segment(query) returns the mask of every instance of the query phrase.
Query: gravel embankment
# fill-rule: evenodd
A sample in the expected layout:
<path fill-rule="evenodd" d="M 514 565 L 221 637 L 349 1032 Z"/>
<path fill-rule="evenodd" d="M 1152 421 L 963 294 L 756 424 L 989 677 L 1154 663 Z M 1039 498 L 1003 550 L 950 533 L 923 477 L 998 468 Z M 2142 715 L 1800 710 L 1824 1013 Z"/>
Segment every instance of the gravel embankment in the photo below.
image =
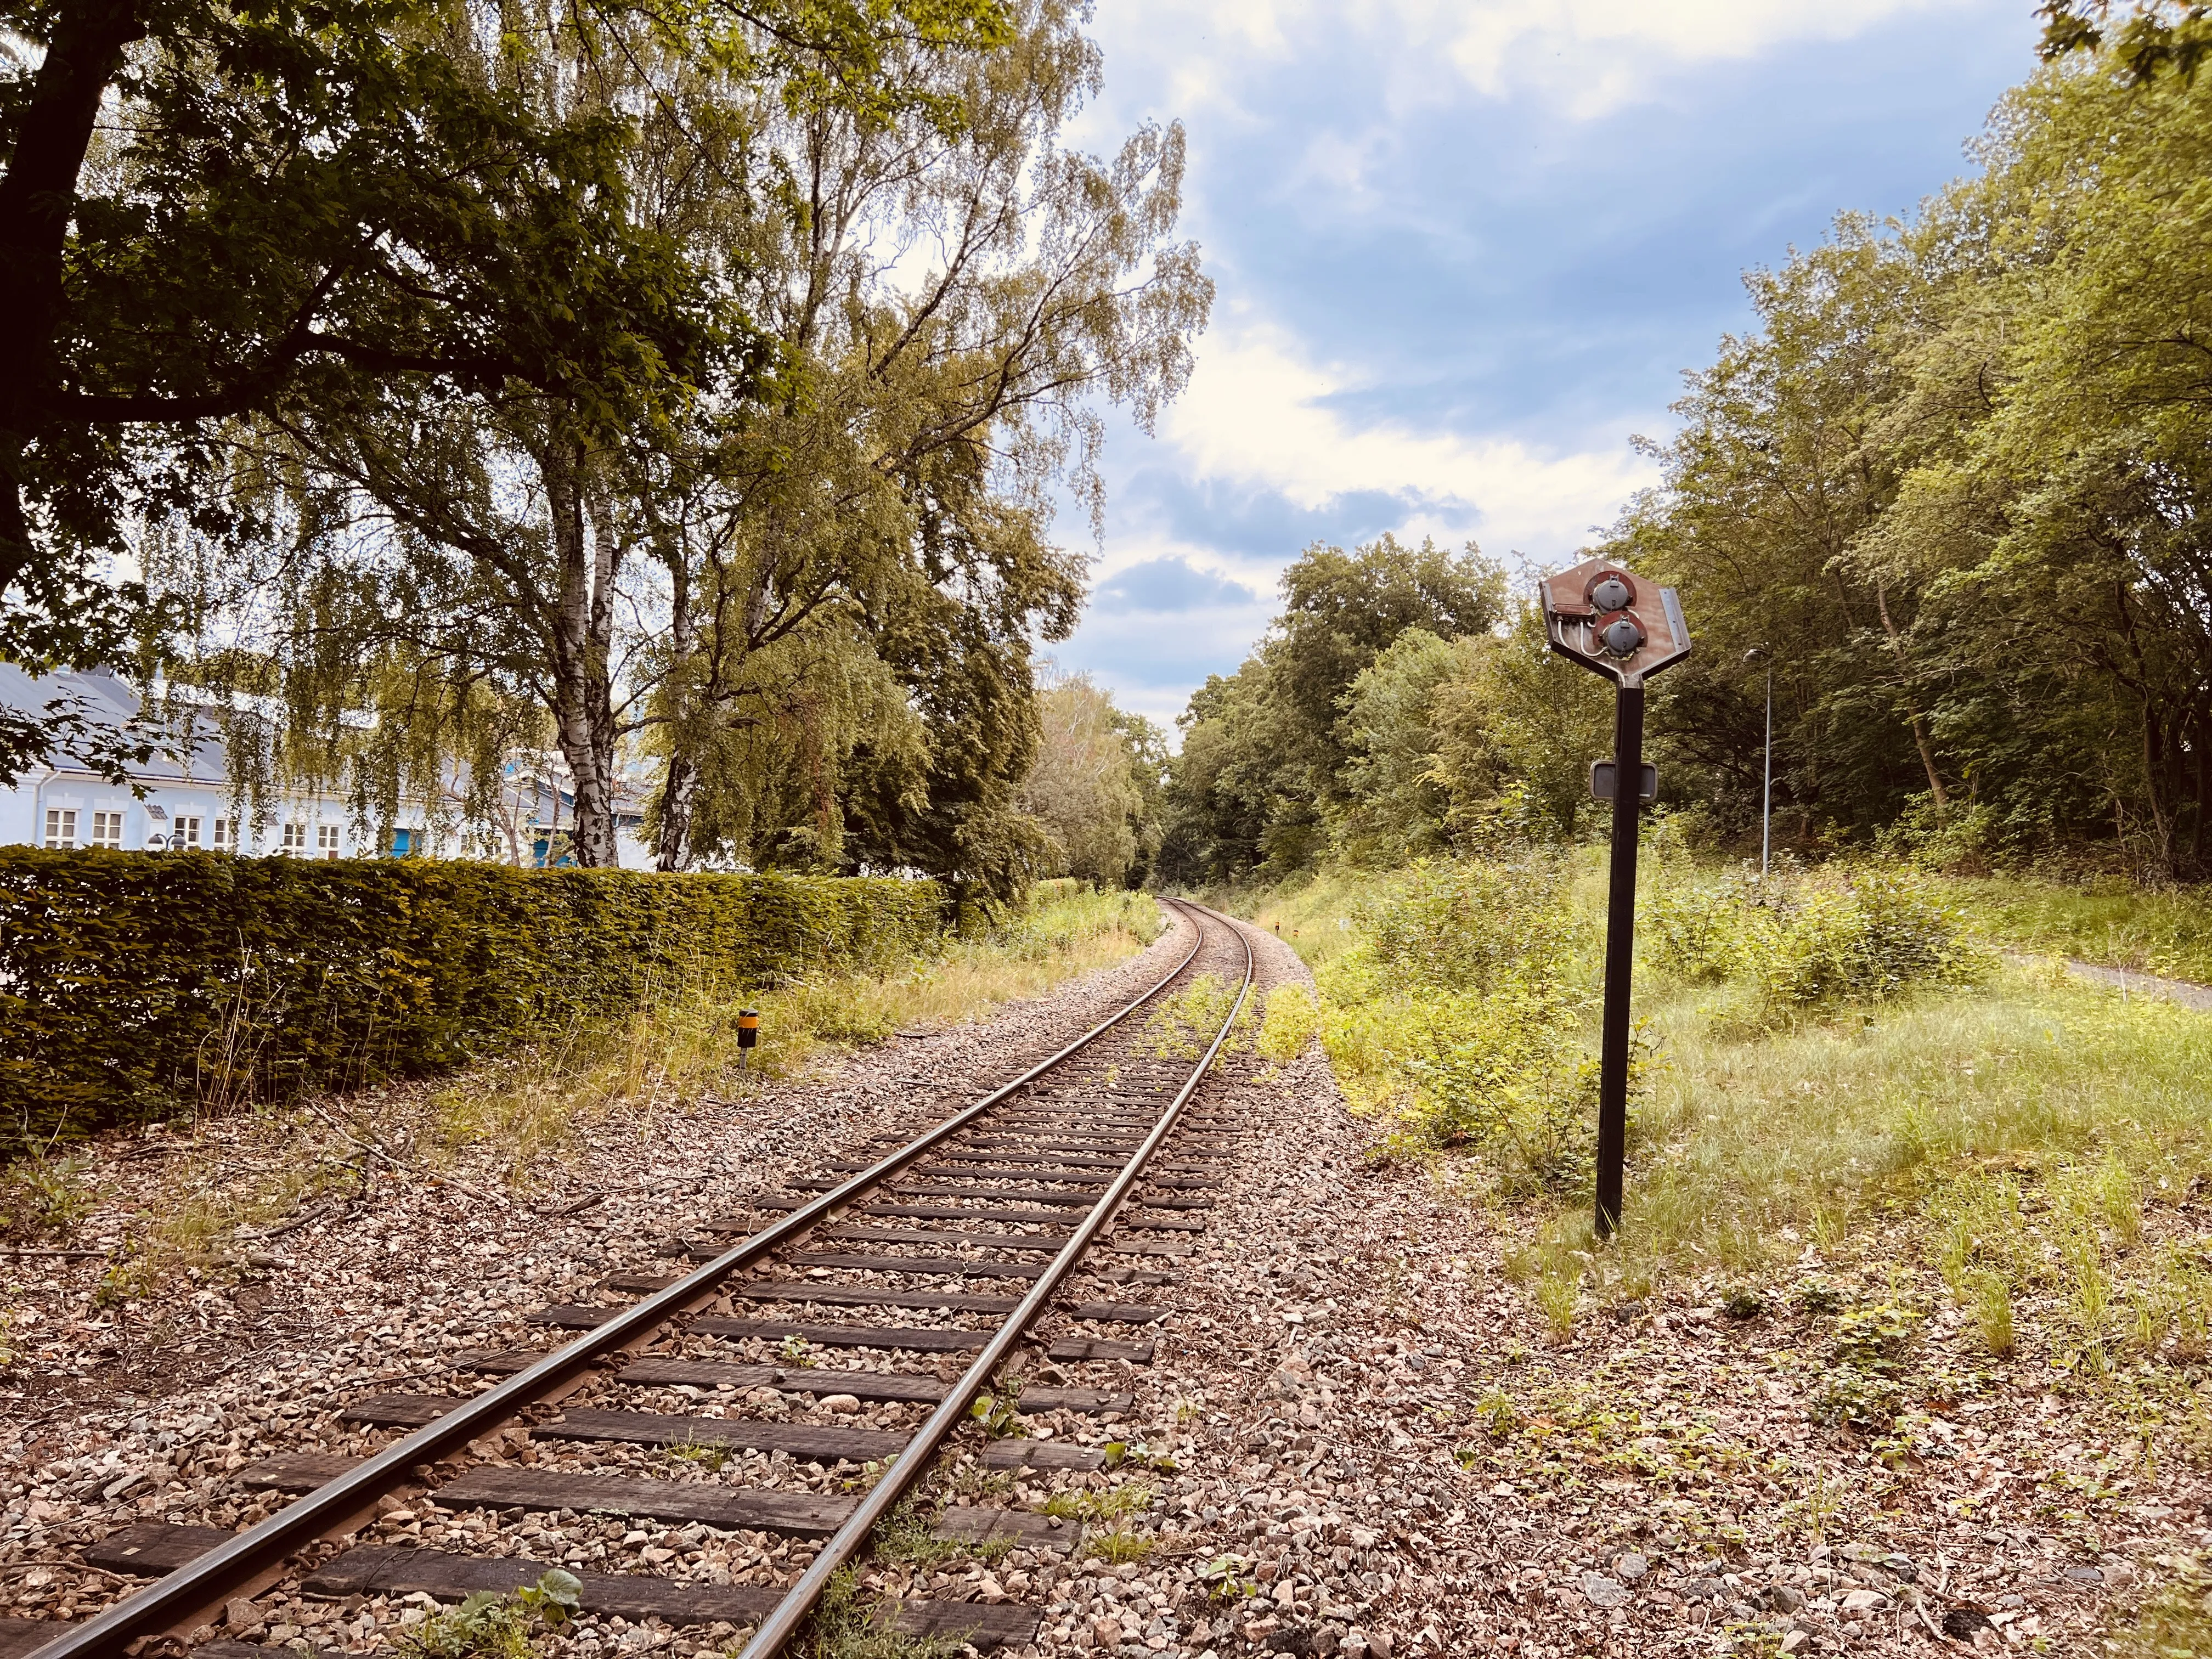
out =
<path fill-rule="evenodd" d="M 855 1054 L 816 1077 L 772 1083 L 738 1099 L 688 1101 L 610 1116 L 548 1152 L 527 1200 L 507 1194 L 494 1156 L 465 1149 L 436 1181 L 410 1163 L 408 1149 L 434 1133 L 434 1086 L 394 1086 L 278 1115 L 240 1115 L 203 1123 L 196 1133 L 109 1139 L 89 1148 L 81 1180 L 100 1197 L 72 1239 L 97 1255 L 0 1257 L 9 1361 L 0 1379 L 0 1614 L 64 1620 L 93 1613 L 134 1582 L 72 1565 L 83 1545 L 142 1519 L 234 1528 L 262 1517 L 285 1499 L 239 1490 L 235 1471 L 284 1452 L 363 1452 L 382 1440 L 336 1423 L 333 1406 L 368 1391 L 452 1391 L 455 1352 L 544 1342 L 519 1316 L 552 1303 L 584 1300 L 608 1271 L 652 1267 L 658 1245 L 688 1219 L 744 1209 L 748 1197 L 876 1134 L 924 1129 L 978 1089 L 1041 1059 L 1153 980 L 1189 947 L 1186 923 L 1127 960 L 966 1026 Z M 238 1243 L 230 1266 L 131 1298 L 113 1293 L 132 1270 L 127 1241 L 150 1215 L 173 1217 L 196 1191 L 349 1153 L 353 1146 L 319 1112 L 340 1114 L 398 1153 L 396 1163 L 363 1157 L 326 1196 L 302 1204 L 289 1231 Z M 637 1529 L 592 1522 L 574 1551 L 582 1553 Z"/>
<path fill-rule="evenodd" d="M 1917 1364 L 1955 1395 L 1880 1441 L 1817 1421 L 1810 1406 L 1826 1373 L 1825 1316 L 1781 1307 L 1737 1321 L 1721 1310 L 1722 1279 L 1674 1285 L 1618 1318 L 1586 1314 L 1563 1343 L 1505 1271 L 1516 1224 L 1436 1188 L 1421 1171 L 1376 1164 L 1316 1049 L 1279 1068 L 1241 1054 L 1199 1097 L 1249 1121 L 1206 1232 L 1146 1297 L 1172 1305 L 1154 1365 L 1029 1366 L 1031 1382 L 1134 1389 L 1125 1419 L 1040 1415 L 1027 1431 L 1127 1449 L 1109 1474 L 988 1479 L 961 1458 L 942 1477 L 960 1502 L 1089 1508 L 1084 1553 L 1017 1550 L 992 1563 L 876 1563 L 865 1582 L 890 1593 L 1034 1604 L 1046 1618 L 1031 1659 L 1074 1655 L 1451 1654 L 1829 1653 L 1951 1645 L 2083 1653 L 2162 1551 L 2203 1548 L 2204 1479 L 2173 1460 L 2146 1470 L 2083 1401 L 1974 1357 L 1960 1316 L 1932 1299 Z M 920 1127 L 975 1078 L 1042 1054 L 1154 972 L 1179 933 L 1139 958 L 973 1027 L 854 1057 L 828 1080 L 610 1127 L 569 1151 L 541 1205 L 605 1190 L 592 1211 L 556 1218 L 380 1176 L 366 1201 L 269 1244 L 283 1258 L 253 1285 L 205 1286 L 187 1298 L 204 1369 L 127 1393 L 141 1340 L 92 1303 L 88 1267 L 54 1263 L 15 1323 L 0 1608 L 52 1619 L 93 1611 L 114 1583 L 68 1565 L 76 1545 L 147 1516 L 233 1525 L 264 1510 L 232 1490 L 227 1472 L 273 1453 L 343 1443 L 319 1397 L 441 1376 L 446 1352 L 514 1340 L 514 1316 L 647 1256 L 675 1219 L 723 1210 L 792 1169 L 898 1122 Z M 727 1579 L 779 1577 L 790 1555 L 771 1538 L 587 1520 L 516 1533 L 540 1559 Z M 411 1613 L 376 1602 L 275 1606 L 262 1636 L 365 1651 Z M 626 1629 L 615 1620 L 549 1644 L 557 1652 L 711 1651 L 730 1633 Z M 386 1528 L 453 1547 L 516 1549 L 436 1513 L 387 1516 Z M 270 1130 L 249 1122 L 210 1127 L 201 1141 L 244 1160 L 266 1154 Z M 1875 1296 L 1884 1264 L 1823 1263 L 1808 1245 L 1804 1271 Z M 1256 933 L 1263 988 L 1305 976 L 1286 945 Z M 100 1172 L 120 1198 L 142 1175 L 109 1148 Z M 725 1479 L 788 1480 L 738 1460 Z M 871 1408 L 885 1427 L 912 1413 Z"/>
<path fill-rule="evenodd" d="M 1159 1365 L 1139 1376 L 1138 1421 L 1115 1431 L 1174 1450 L 1152 1519 L 1159 1540 L 1143 1563 L 1077 1577 L 1058 1595 L 1041 1654 L 1449 1654 L 1832 1653 L 1977 1647 L 2088 1654 L 2143 1583 L 2172 1577 L 2172 1553 L 2212 1548 L 2204 1512 L 2212 1482 L 2176 1459 L 2147 1471 L 2094 1395 L 2063 1398 L 2019 1365 L 2000 1375 L 1973 1349 L 1965 1316 L 1931 1294 L 1919 1372 L 1951 1380 L 1954 1398 L 1877 1439 L 1815 1420 L 1831 1320 L 1782 1307 L 1740 1321 L 1723 1312 L 1721 1279 L 1674 1286 L 1617 1319 L 1585 1313 L 1564 1345 L 1504 1270 L 1516 1223 L 1437 1191 L 1421 1172 L 1370 1163 L 1370 1134 L 1346 1112 L 1323 1059 L 1311 1052 L 1277 1072 L 1244 1061 L 1233 1091 L 1257 1133 L 1183 1285 Z M 1889 1263 L 1824 1264 L 1808 1247 L 1803 1271 L 1868 1301 L 1887 1296 Z M 1255 931 L 1268 982 L 1304 976 L 1287 945 Z"/>

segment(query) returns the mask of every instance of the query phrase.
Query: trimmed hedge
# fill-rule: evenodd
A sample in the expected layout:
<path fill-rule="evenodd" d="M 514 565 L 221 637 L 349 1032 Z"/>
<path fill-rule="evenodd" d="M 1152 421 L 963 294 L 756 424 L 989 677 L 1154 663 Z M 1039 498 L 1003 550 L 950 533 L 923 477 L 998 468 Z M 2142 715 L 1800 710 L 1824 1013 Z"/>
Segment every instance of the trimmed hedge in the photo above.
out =
<path fill-rule="evenodd" d="M 687 985 L 763 988 L 827 970 L 879 969 L 925 946 L 944 927 L 945 902 L 935 883 L 889 879 L 517 869 L 489 864 L 415 860 L 343 861 L 0 847 L 0 1153 L 114 1124 L 162 1118 L 208 1095 L 264 1100 L 456 1066 Z"/>

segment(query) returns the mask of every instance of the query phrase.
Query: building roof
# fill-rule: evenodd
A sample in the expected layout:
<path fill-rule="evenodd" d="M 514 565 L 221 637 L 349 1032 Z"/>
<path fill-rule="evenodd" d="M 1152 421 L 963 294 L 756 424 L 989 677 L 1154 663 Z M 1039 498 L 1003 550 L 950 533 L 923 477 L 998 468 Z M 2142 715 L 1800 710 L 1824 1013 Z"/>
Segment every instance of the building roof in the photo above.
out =
<path fill-rule="evenodd" d="M 0 659 L 0 705 L 40 717 L 57 701 L 77 712 L 88 723 L 119 730 L 138 717 L 143 705 L 140 694 L 119 677 L 102 670 L 33 676 L 16 665 Z M 200 717 L 191 721 L 189 749 L 182 740 L 185 732 L 172 726 L 177 740 L 165 743 L 150 759 L 129 769 L 133 778 L 148 783 L 223 784 L 228 778 L 226 750 L 212 722 Z M 64 743 L 49 763 L 56 771 L 92 773 L 95 770 L 70 753 Z"/>
<path fill-rule="evenodd" d="M 0 705 L 39 716 L 57 699 L 75 705 L 86 720 L 118 730 L 137 717 L 145 703 L 139 692 L 115 673 L 100 671 L 32 676 L 15 664 L 0 659 Z M 145 784 L 223 786 L 229 782 L 226 749 L 218 726 L 206 714 L 187 705 L 193 742 L 187 755 L 183 745 L 184 721 L 173 719 L 167 728 L 179 740 L 167 744 L 144 763 L 130 768 L 131 777 Z M 532 815 L 550 813 L 556 795 L 562 816 L 573 821 L 574 787 L 543 763 L 518 759 L 506 768 L 517 784 L 532 791 Z M 617 817 L 629 823 L 641 816 L 648 788 L 645 781 L 623 769 L 618 769 L 611 793 Z M 69 755 L 65 748 L 49 763 L 57 772 L 96 775 L 95 769 Z"/>

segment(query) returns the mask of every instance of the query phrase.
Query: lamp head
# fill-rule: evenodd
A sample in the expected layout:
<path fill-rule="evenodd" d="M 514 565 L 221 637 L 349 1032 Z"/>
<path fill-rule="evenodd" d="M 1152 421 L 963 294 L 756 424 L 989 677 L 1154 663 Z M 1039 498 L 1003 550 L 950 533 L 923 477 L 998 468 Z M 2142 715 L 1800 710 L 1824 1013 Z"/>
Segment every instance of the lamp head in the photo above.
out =
<path fill-rule="evenodd" d="M 1647 638 L 1644 630 L 1632 616 L 1622 612 L 1614 616 L 1595 629 L 1595 636 L 1602 647 L 1611 656 L 1625 659 L 1633 655 Z"/>

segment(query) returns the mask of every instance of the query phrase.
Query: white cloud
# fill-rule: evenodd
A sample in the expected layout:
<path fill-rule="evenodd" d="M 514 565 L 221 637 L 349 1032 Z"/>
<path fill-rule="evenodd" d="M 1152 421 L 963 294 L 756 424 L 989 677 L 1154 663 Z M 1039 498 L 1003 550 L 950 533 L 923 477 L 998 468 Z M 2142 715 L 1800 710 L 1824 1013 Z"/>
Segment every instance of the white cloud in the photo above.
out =
<path fill-rule="evenodd" d="M 1555 556 L 1577 545 L 1593 526 L 1610 523 L 1632 494 L 1656 481 L 1656 471 L 1626 446 L 1626 422 L 1601 447 L 1581 452 L 1550 452 L 1510 436 L 1469 436 L 1381 422 L 1352 423 L 1328 404 L 1330 398 L 1367 388 L 1347 373 L 1307 362 L 1280 330 L 1257 325 L 1211 335 L 1200 343 L 1198 368 L 1188 388 L 1162 422 L 1162 434 L 1193 475 L 1275 489 L 1299 508 L 1315 511 L 1352 492 L 1376 490 L 1414 495 L 1422 501 L 1401 528 L 1404 533 L 1454 538 L 1472 533 L 1498 555 L 1514 546 L 1540 556 Z"/>
<path fill-rule="evenodd" d="M 1740 60 L 1791 42 L 1844 40 L 1905 14 L 1970 8 L 1974 0 L 1234 0 L 1194 7 L 1184 0 L 1121 0 L 1101 9 L 1097 27 L 1112 64 L 1139 57 L 1158 68 L 1143 78 L 1186 112 L 1198 104 L 1234 101 L 1230 84 L 1241 72 L 1358 43 L 1358 54 L 1383 70 L 1394 105 L 1454 98 L 1468 87 L 1487 96 L 1532 91 L 1579 117 L 1594 117 L 1652 94 L 1662 74 L 1676 66 L 1717 60 Z"/>

